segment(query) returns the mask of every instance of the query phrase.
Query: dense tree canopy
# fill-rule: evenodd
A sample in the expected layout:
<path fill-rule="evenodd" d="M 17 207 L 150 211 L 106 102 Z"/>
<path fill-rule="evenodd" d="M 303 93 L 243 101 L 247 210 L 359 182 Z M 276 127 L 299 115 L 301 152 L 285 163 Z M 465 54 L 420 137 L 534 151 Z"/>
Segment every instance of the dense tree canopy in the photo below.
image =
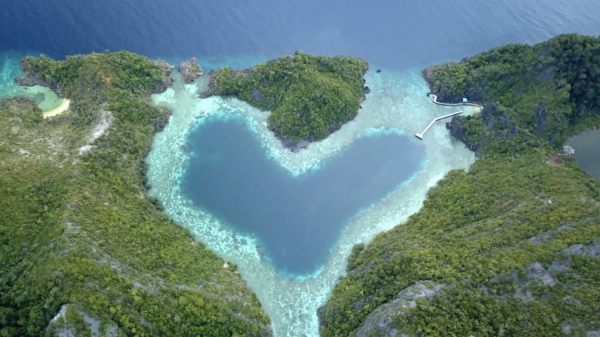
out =
<path fill-rule="evenodd" d="M 356 116 L 361 101 L 364 97 L 363 88 L 364 81 L 363 76 L 368 68 L 367 62 L 362 59 L 342 56 L 332 57 L 314 56 L 299 52 L 295 54 L 279 58 L 243 71 L 232 70 L 228 67 L 219 69 L 214 78 L 216 89 L 215 94 L 233 95 L 259 108 L 273 111 L 268 120 L 269 129 L 275 132 L 279 137 L 297 140 L 303 139 L 312 140 L 322 139 Z"/>

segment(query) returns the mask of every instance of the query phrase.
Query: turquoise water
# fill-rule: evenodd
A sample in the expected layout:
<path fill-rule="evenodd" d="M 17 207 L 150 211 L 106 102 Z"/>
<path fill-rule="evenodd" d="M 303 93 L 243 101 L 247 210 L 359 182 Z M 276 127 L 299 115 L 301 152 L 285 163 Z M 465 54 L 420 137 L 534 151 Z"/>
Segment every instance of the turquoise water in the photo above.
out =
<path fill-rule="evenodd" d="M 0 52 L 0 98 L 26 95 L 34 99 L 39 108 L 43 111 L 48 111 L 53 109 L 59 105 L 63 101 L 53 91 L 47 88 L 39 86 L 27 87 L 18 86 L 14 80 L 15 77 L 23 77 L 24 73 L 20 68 L 20 63 L 24 54 L 12 51 L 8 51 L 6 52 Z"/>

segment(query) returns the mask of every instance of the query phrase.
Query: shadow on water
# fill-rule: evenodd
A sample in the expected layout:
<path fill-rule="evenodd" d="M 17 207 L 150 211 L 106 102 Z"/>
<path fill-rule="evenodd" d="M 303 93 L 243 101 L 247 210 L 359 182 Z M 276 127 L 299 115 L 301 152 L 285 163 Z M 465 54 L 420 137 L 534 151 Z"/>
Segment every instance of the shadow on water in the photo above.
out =
<path fill-rule="evenodd" d="M 258 139 L 245 125 L 241 118 L 226 121 L 213 118 L 195 128 L 190 135 L 189 144 L 191 159 L 182 184 L 184 194 L 198 206 L 214 215 L 239 232 L 256 236 L 265 250 L 268 261 L 284 274 L 302 275 L 314 272 L 326 262 L 345 225 L 361 210 L 367 208 L 381 200 L 420 169 L 424 159 L 424 146 L 407 135 L 395 134 L 378 135 L 361 137 L 344 151 L 329 160 L 317 170 L 295 177 L 267 156 Z"/>
<path fill-rule="evenodd" d="M 600 129 L 587 131 L 580 134 L 569 139 L 568 143 L 575 151 L 574 155 L 577 162 L 581 167 L 593 176 L 596 180 L 600 181 L 600 147 L 597 145 L 600 144 Z"/>

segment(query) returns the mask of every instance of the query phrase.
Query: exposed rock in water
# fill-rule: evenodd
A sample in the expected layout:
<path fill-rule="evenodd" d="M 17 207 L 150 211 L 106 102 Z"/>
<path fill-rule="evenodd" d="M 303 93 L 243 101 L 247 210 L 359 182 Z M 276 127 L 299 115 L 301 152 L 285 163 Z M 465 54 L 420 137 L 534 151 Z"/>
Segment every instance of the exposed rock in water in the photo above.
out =
<path fill-rule="evenodd" d="M 309 141 L 305 139 L 302 140 L 298 142 L 291 139 L 283 138 L 281 138 L 282 145 L 287 148 L 288 148 L 293 152 L 297 152 L 304 148 L 305 148 L 309 145 Z"/>
<path fill-rule="evenodd" d="M 367 94 L 370 93 L 370 88 L 368 86 L 364 86 L 363 89 L 363 93 Z"/>
<path fill-rule="evenodd" d="M 179 72 L 183 75 L 186 83 L 191 83 L 197 78 L 203 75 L 204 73 L 202 69 L 197 62 L 195 57 L 191 59 L 186 61 L 181 62 L 177 68 Z"/>

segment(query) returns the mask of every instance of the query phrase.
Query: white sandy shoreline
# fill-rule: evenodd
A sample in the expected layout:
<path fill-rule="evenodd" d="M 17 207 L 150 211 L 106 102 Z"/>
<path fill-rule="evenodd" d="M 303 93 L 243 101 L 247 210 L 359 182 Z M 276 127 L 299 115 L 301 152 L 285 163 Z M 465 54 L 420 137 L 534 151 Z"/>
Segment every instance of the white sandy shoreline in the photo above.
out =
<path fill-rule="evenodd" d="M 69 108 L 70 104 L 70 100 L 66 99 L 63 99 L 61 103 L 55 108 L 51 110 L 44 112 L 43 113 L 43 117 L 46 118 L 52 117 L 57 115 L 65 111 Z"/>

